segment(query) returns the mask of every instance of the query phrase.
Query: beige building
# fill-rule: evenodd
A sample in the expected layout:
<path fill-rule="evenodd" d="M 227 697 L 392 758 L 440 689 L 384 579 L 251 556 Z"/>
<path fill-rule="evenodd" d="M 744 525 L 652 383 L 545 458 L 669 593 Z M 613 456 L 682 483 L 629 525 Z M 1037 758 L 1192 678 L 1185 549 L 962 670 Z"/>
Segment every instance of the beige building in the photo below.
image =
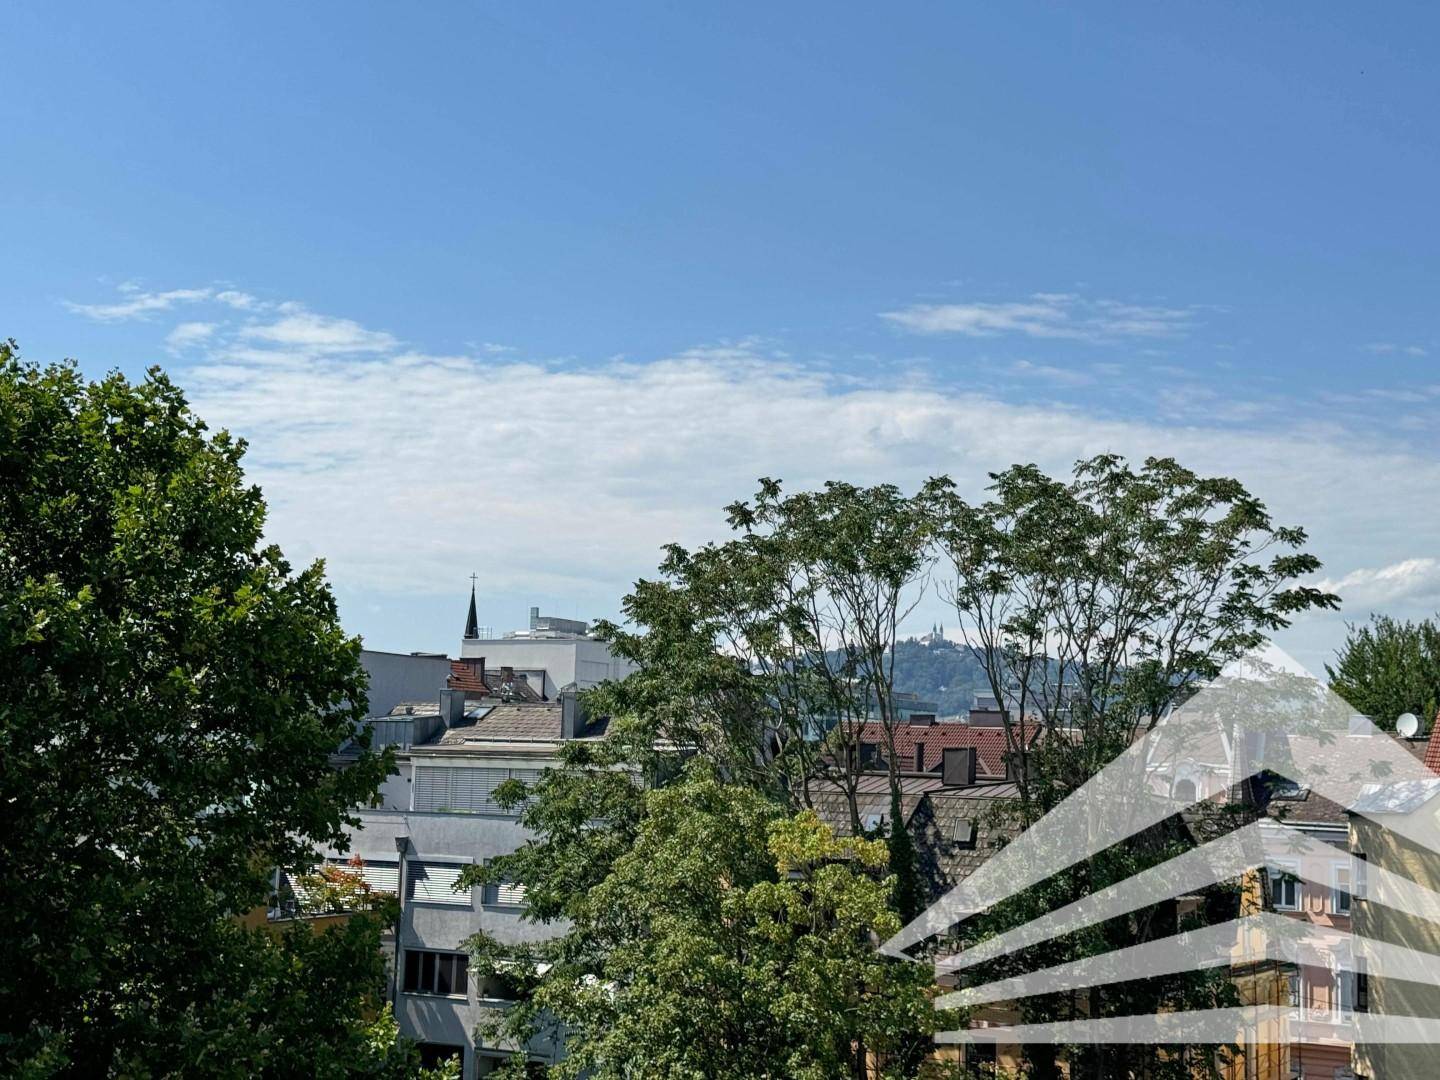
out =
<path fill-rule="evenodd" d="M 1393 821 L 1426 826 L 1440 839 L 1440 777 L 1434 779 L 1372 786 L 1364 791 L 1350 814 L 1350 845 L 1360 867 L 1379 867 L 1440 892 L 1440 853 L 1421 846 L 1387 826 Z M 1373 882 L 1357 881 L 1353 913 L 1354 932 L 1359 936 L 1435 954 L 1440 967 L 1440 924 L 1386 906 L 1383 888 L 1373 887 Z M 1361 974 L 1357 986 L 1356 1010 L 1394 1016 L 1440 1017 L 1440 987 Z M 1354 1074 L 1372 1080 L 1432 1076 L 1440 1064 L 1440 1048 L 1426 1044 L 1361 1044 L 1354 1049 Z M 1433 731 L 1423 759 L 1432 772 L 1440 772 L 1440 735 Z"/>

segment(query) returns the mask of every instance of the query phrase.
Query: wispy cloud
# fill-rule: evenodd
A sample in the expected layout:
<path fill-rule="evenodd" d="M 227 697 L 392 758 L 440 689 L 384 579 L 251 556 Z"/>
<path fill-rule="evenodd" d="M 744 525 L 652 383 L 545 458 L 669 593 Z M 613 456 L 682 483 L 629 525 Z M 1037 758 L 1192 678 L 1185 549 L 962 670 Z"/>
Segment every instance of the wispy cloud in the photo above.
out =
<path fill-rule="evenodd" d="M 397 347 L 398 342 L 392 335 L 379 331 L 368 330 L 353 320 L 322 315 L 309 311 L 299 304 L 289 303 L 280 306 L 281 317 L 273 322 L 248 324 L 241 332 L 241 336 L 270 345 L 295 348 L 314 353 L 343 353 L 388 351 Z"/>
<path fill-rule="evenodd" d="M 1032 338 L 1093 342 L 1178 337 L 1192 326 L 1192 309 L 1143 305 L 1111 300 L 1093 300 L 1069 293 L 1036 293 L 1020 302 L 969 302 L 934 304 L 917 304 L 895 311 L 881 313 L 882 318 L 908 331 L 924 334 L 957 334 L 973 337 L 1020 335 Z"/>
<path fill-rule="evenodd" d="M 756 476 L 779 475 L 793 488 L 839 479 L 916 486 L 933 473 L 950 473 L 968 496 L 982 495 L 989 472 L 1023 461 L 1063 474 L 1077 458 L 1111 450 L 1132 457 L 1167 454 L 1204 473 L 1238 476 L 1269 505 L 1278 521 L 1305 525 L 1352 617 L 1372 605 L 1404 615 L 1440 583 L 1435 560 L 1414 558 L 1415 537 L 1440 528 L 1440 465 L 1416 440 L 1377 441 L 1388 425 L 1324 423 L 1283 408 L 1260 412 L 1219 388 L 1191 381 L 1126 418 L 1072 398 L 1052 404 L 1030 401 L 1035 384 L 1092 381 L 1108 394 L 1119 368 L 1090 364 L 1066 371 L 1038 361 L 995 363 L 993 389 L 938 383 L 929 369 L 886 368 L 883 377 L 798 361 L 773 342 L 743 338 L 647 360 L 538 362 L 477 343 L 464 355 L 430 355 L 358 320 L 313 311 L 303 305 L 221 300 L 217 294 L 169 332 L 181 358 L 177 376 L 206 420 L 250 439 L 249 470 L 271 505 L 269 532 L 296 561 L 323 555 L 339 587 L 367 595 L 432 595 L 480 566 L 497 589 L 616 600 L 636 577 L 653 571 L 661 543 L 700 543 L 724 531 L 720 507 L 751 491 Z M 1338 641 L 1337 620 L 1307 616 L 1286 644 L 1318 663 Z M 1068 311 L 1101 310 L 1051 296 L 1037 303 Z M 1353 403 L 1333 415 L 1355 417 Z"/>
<path fill-rule="evenodd" d="M 1390 342 L 1376 342 L 1363 345 L 1363 350 L 1378 355 L 1402 355 L 1417 358 L 1428 356 L 1428 350 L 1420 345 L 1412 344 L 1402 344 Z"/>
<path fill-rule="evenodd" d="M 178 304 L 208 299 L 212 294 L 210 289 L 178 289 L 161 292 L 142 292 L 130 286 L 121 286 L 123 299 L 110 303 L 88 304 L 66 302 L 66 307 L 72 311 L 98 321 L 110 322 L 142 317 L 157 312 L 168 310 Z"/>
<path fill-rule="evenodd" d="M 1440 464 L 1269 414 L 1251 426 L 1217 399 L 1177 422 L 1109 417 L 1076 407 L 1017 404 L 988 394 L 902 379 L 873 382 L 801 365 L 753 342 L 690 350 L 669 358 L 555 366 L 495 355 L 434 356 L 395 345 L 393 337 L 350 320 L 294 311 L 272 322 L 220 331 L 182 378 L 204 416 L 251 438 L 251 467 L 271 498 L 275 531 L 291 547 L 327 556 L 338 579 L 375 588 L 427 590 L 477 559 L 505 578 L 564 590 L 577 582 L 625 582 L 653 567 L 659 544 L 672 539 L 692 542 L 715 535 L 718 509 L 767 474 L 808 486 L 835 477 L 915 483 L 944 470 L 977 495 L 989 471 L 1022 460 L 1063 472 L 1077 457 L 1110 450 L 1130 455 L 1171 454 L 1199 470 L 1240 476 L 1271 504 L 1278 520 L 1309 525 L 1323 554 L 1342 566 L 1372 566 L 1376 554 L 1402 560 L 1419 526 L 1407 507 L 1440 505 Z"/>
<path fill-rule="evenodd" d="M 146 317 L 159 312 L 167 311 L 179 305 L 211 301 L 239 310 L 254 310 L 262 306 L 252 295 L 229 289 L 217 290 L 211 287 L 174 289 L 166 291 L 145 291 L 135 284 L 127 283 L 118 287 L 121 299 L 107 303 L 81 303 L 65 300 L 65 306 L 73 312 L 101 322 L 114 322 Z"/>
<path fill-rule="evenodd" d="M 1339 594 L 1342 598 L 1361 605 L 1389 605 L 1401 600 L 1418 601 L 1440 596 L 1440 561 L 1432 557 L 1413 557 L 1376 568 L 1363 568 L 1354 570 L 1338 578 L 1327 578 L 1319 583 L 1319 587 Z"/>

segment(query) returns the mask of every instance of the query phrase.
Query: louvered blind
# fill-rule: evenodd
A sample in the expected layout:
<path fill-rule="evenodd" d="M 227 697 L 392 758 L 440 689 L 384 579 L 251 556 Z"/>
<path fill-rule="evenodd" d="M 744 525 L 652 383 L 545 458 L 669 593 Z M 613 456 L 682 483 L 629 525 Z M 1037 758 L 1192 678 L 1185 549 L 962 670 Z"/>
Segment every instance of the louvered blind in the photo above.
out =
<path fill-rule="evenodd" d="M 467 907 L 471 905 L 471 895 L 469 890 L 455 891 L 454 887 L 463 869 L 463 864 L 454 864 L 412 861 L 407 864 L 407 900 L 441 904 L 448 904 Z"/>
<path fill-rule="evenodd" d="M 416 765 L 413 787 L 413 810 L 418 811 L 480 812 L 518 816 L 522 807 L 502 808 L 494 800 L 493 795 L 496 788 L 509 779 L 516 779 L 533 785 L 541 775 L 541 770 L 485 767 Z"/>
<path fill-rule="evenodd" d="M 330 860 L 330 865 L 340 870 L 360 876 L 372 891 L 398 894 L 398 863 L 391 861 L 365 861 L 362 867 L 357 867 L 345 860 Z"/>
<path fill-rule="evenodd" d="M 507 882 L 503 882 L 493 887 L 493 903 L 497 905 L 521 907 L 525 905 L 526 890 L 523 884 Z"/>

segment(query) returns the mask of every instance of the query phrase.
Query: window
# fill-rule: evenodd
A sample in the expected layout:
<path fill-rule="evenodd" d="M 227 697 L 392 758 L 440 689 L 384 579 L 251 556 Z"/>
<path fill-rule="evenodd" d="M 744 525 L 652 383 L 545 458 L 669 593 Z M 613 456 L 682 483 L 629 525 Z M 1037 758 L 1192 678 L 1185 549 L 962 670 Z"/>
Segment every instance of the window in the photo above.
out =
<path fill-rule="evenodd" d="M 1303 798 L 1308 789 L 1299 783 L 1274 774 L 1269 774 L 1269 787 L 1272 799 L 1295 800 Z"/>
<path fill-rule="evenodd" d="M 959 845 L 973 847 L 975 842 L 975 822 L 970 819 L 958 819 L 955 823 L 952 834 L 953 841 Z"/>
<path fill-rule="evenodd" d="M 457 892 L 455 887 L 465 866 L 461 864 L 415 861 L 411 860 L 406 867 L 406 901 L 470 907 L 472 902 L 470 890 L 464 889 Z"/>
<path fill-rule="evenodd" d="M 399 868 L 398 862 L 391 860 L 363 860 L 357 866 L 357 860 L 331 859 L 328 864 L 339 870 L 355 875 L 365 882 L 372 892 L 381 892 L 397 896 Z"/>
<path fill-rule="evenodd" d="M 1186 779 L 1177 781 L 1174 786 L 1172 796 L 1175 801 L 1187 804 L 1192 803 L 1197 799 L 1197 790 L 1194 781 Z"/>
<path fill-rule="evenodd" d="M 1288 1001 L 1290 1009 L 1298 1009 L 1301 1005 L 1301 976 L 1299 970 L 1289 972 L 1288 981 Z"/>
<path fill-rule="evenodd" d="M 485 887 L 483 903 L 487 906 L 516 907 L 524 907 L 526 903 L 526 889 L 523 884 L 510 882 L 503 882 Z"/>
<path fill-rule="evenodd" d="M 1369 988 L 1368 973 L 1366 969 L 1366 958 L 1359 957 L 1354 960 L 1356 965 L 1355 980 L 1355 990 L 1354 1011 L 1362 1013 L 1369 1013 Z"/>
<path fill-rule="evenodd" d="M 517 817 L 523 809 L 523 803 L 504 809 L 493 798 L 494 792 L 501 784 L 513 779 L 532 785 L 539 780 L 542 770 L 492 767 L 416 765 L 412 792 L 413 810 L 431 812 L 489 813 Z"/>
<path fill-rule="evenodd" d="M 431 994 L 450 996 L 468 996 L 468 956 L 464 954 L 444 953 L 425 950 L 406 950 L 403 990 L 408 993 Z"/>
<path fill-rule="evenodd" d="M 1330 896 L 1330 911 L 1335 914 L 1349 915 L 1351 911 L 1351 867 L 1349 863 L 1336 863 L 1332 868 L 1332 882 Z"/>
<path fill-rule="evenodd" d="M 1298 911 L 1300 907 L 1300 883 L 1298 877 L 1298 866 L 1294 864 L 1276 863 L 1267 869 L 1274 909 L 1278 911 Z"/>
<path fill-rule="evenodd" d="M 1339 1022 L 1348 1021 L 1354 1014 L 1356 1003 L 1356 978 L 1354 973 L 1346 971 L 1336 971 L 1332 991 L 1332 1001 L 1335 1007 L 1334 1021 Z"/>

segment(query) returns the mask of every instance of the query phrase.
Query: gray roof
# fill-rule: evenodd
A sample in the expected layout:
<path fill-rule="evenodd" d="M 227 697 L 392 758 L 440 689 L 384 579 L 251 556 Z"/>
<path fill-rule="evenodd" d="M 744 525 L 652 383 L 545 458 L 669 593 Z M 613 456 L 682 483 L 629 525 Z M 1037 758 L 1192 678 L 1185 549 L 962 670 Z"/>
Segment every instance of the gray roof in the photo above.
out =
<path fill-rule="evenodd" d="M 555 742 L 561 739 L 562 706 L 558 703 L 505 703 L 467 712 L 466 721 L 444 731 L 439 738 L 429 745 L 452 746 L 475 742 L 512 741 L 536 741 Z"/>
<path fill-rule="evenodd" d="M 931 903 L 971 874 L 1020 831 L 1011 806 L 1019 792 L 1015 783 L 992 783 L 961 787 L 946 787 L 939 777 L 901 776 L 901 809 L 916 846 L 918 867 Z M 812 805 L 823 821 L 843 835 L 850 832 L 850 816 L 847 796 L 838 784 L 828 781 L 813 781 L 811 791 Z M 856 804 L 863 822 L 878 815 L 889 816 L 890 804 L 889 777 L 870 774 L 859 777 Z"/>

